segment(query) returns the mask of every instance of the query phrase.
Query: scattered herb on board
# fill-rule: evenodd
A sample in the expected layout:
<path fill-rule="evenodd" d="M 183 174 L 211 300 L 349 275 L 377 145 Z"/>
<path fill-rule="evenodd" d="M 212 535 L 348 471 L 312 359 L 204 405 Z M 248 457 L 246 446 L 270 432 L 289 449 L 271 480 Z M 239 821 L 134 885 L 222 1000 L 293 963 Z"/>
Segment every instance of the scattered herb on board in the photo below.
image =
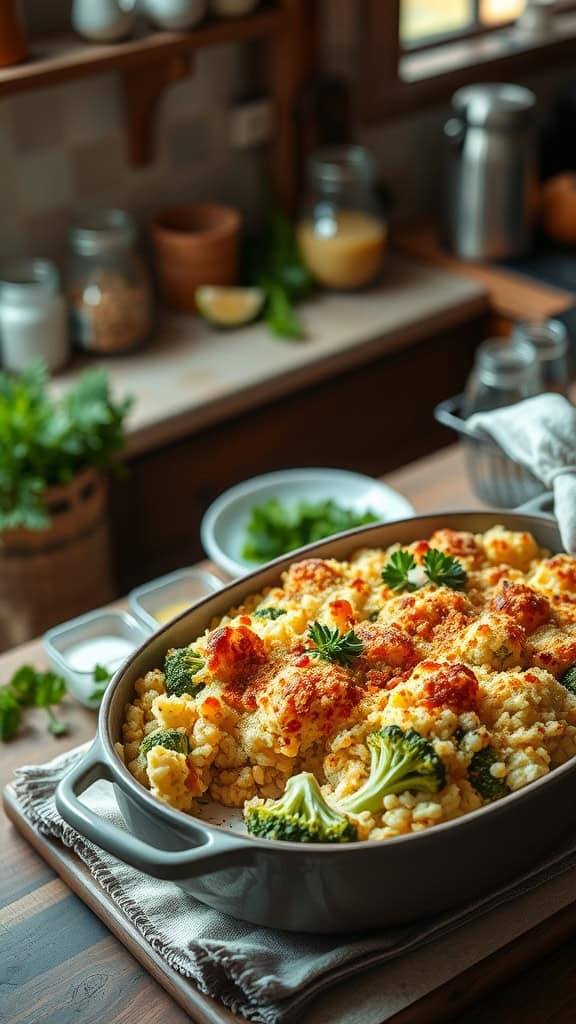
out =
<path fill-rule="evenodd" d="M 241 556 L 259 564 L 303 546 L 342 531 L 377 521 L 378 517 L 370 511 L 358 512 L 341 506 L 332 499 L 315 502 L 302 501 L 292 506 L 285 505 L 276 499 L 271 499 L 253 508 L 245 525 L 245 538 Z"/>
<path fill-rule="evenodd" d="M 98 664 L 94 667 L 93 674 L 94 681 L 97 685 L 90 695 L 89 700 L 99 703 L 102 700 L 108 684 L 112 678 L 112 674 L 104 667 Z"/>
<path fill-rule="evenodd" d="M 463 590 L 466 584 L 467 576 L 465 569 L 457 559 L 431 547 L 426 552 L 422 560 L 422 566 L 418 567 L 414 556 L 411 552 L 401 549 L 393 552 L 383 569 L 381 575 L 384 582 L 390 589 L 412 591 L 425 584 L 426 579 L 439 586 L 447 586 L 455 590 Z M 423 573 L 425 579 L 419 579 L 418 573 Z"/>
<path fill-rule="evenodd" d="M 66 691 L 65 679 L 51 671 L 37 672 L 32 666 L 24 665 L 14 673 L 9 683 L 0 688 L 0 740 L 5 741 L 12 739 L 17 733 L 22 722 L 24 708 L 33 706 L 46 709 L 48 716 L 47 730 L 55 736 L 66 735 L 69 727 L 56 716 L 52 707 L 60 703 Z"/>
<path fill-rule="evenodd" d="M 347 667 L 351 664 L 355 657 L 359 656 L 363 650 L 363 644 L 353 630 L 343 633 L 336 628 L 332 628 L 316 622 L 309 627 L 308 636 L 313 642 L 315 646 L 309 649 L 309 653 L 314 657 Z"/>
<path fill-rule="evenodd" d="M 68 483 L 77 473 L 89 468 L 107 469 L 124 443 L 123 423 L 131 404 L 129 399 L 117 402 L 111 398 L 107 373 L 99 369 L 83 372 L 73 387 L 58 399 L 48 393 L 48 373 L 44 363 L 36 361 L 17 377 L 0 371 L 0 532 L 21 527 L 33 530 L 45 529 L 51 520 L 41 497 L 48 486 Z"/>

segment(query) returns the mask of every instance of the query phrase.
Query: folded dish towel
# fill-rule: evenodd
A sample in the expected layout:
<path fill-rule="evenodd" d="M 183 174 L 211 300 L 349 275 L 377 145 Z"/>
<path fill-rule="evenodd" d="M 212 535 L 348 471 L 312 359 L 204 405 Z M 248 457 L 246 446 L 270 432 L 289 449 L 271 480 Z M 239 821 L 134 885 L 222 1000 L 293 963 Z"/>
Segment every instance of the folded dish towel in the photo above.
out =
<path fill-rule="evenodd" d="M 476 923 L 481 916 L 576 867 L 576 836 L 564 845 L 548 861 L 487 898 L 427 921 L 363 934 L 324 936 L 301 935 L 263 929 L 233 919 L 208 908 L 170 882 L 152 879 L 123 864 L 85 840 L 58 816 L 53 797 L 58 782 L 85 750 L 86 746 L 61 756 L 46 765 L 23 767 L 16 772 L 15 793 L 26 815 L 41 832 L 59 839 L 82 859 L 96 879 L 147 940 L 173 968 L 191 980 L 203 992 L 250 1021 L 277 1024 L 300 1020 L 304 1006 L 333 984 L 356 976 L 360 970 L 381 965 L 432 940 L 437 940 L 466 923 Z M 83 797 L 96 812 L 119 827 L 125 828 L 109 783 L 99 781 Z"/>
<path fill-rule="evenodd" d="M 490 438 L 514 461 L 526 467 L 554 495 L 554 509 L 565 550 L 576 554 L 576 408 L 563 396 L 552 394 L 542 394 L 508 407 L 471 416 L 466 422 L 467 427 L 479 438 Z"/>

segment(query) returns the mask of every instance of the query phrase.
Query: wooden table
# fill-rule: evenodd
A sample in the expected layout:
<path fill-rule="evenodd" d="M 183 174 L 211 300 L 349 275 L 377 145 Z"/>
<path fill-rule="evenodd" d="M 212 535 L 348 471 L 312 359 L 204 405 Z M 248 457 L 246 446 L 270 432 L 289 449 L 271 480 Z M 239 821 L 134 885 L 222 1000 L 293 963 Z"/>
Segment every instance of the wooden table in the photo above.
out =
<path fill-rule="evenodd" d="M 0 813 L 0 940 L 22 951 L 17 972 L 5 977 L 0 953 L 0 1022 L 7 1024 L 95 1024 L 105 1020 L 117 1024 L 182 1024 L 189 1018 L 12 828 Z M 551 955 L 454 1019 L 461 1024 L 572 1024 L 576 1018 L 576 938 L 567 941 Z M 388 476 L 385 480 L 403 492 L 413 503 L 418 512 L 479 507 L 467 484 L 462 453 L 457 446 L 432 455 Z M 70 733 L 59 741 L 46 734 L 44 712 L 27 712 L 26 725 L 17 740 L 0 748 L 0 784 L 6 785 L 18 765 L 49 760 L 52 756 L 90 738 L 95 730 L 95 715 L 68 698 L 62 705 L 62 716 L 70 725 Z M 0 681 L 7 680 L 14 669 L 27 661 L 41 668 L 45 662 L 39 639 L 0 656 Z M 18 1012 L 9 1019 L 2 1015 L 2 990 L 7 991 L 19 986 Z M 554 935 L 571 934 L 565 926 Z"/>

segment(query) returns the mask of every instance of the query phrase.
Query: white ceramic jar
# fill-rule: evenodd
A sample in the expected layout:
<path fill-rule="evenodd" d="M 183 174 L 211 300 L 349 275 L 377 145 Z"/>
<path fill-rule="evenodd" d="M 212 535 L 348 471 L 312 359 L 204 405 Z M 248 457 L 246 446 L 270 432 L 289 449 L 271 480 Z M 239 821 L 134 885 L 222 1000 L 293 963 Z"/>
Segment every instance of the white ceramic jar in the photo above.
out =
<path fill-rule="evenodd" d="M 216 17 L 227 18 L 232 18 L 244 16 L 252 12 L 258 6 L 259 0 L 211 0 L 211 11 Z"/>
<path fill-rule="evenodd" d="M 113 42 L 122 40 L 128 36 L 134 25 L 136 0 L 73 0 L 72 17 L 72 25 L 77 33 L 87 39 L 99 42 Z"/>
<path fill-rule="evenodd" d="M 33 259 L 10 267 L 0 274 L 0 339 L 3 368 L 11 372 L 21 372 L 35 359 L 42 358 L 51 372 L 57 370 L 66 364 L 70 350 L 66 302 L 60 290 L 58 271 L 54 264 L 47 260 Z"/>
<path fill-rule="evenodd" d="M 140 0 L 139 7 L 143 14 L 160 28 L 171 30 L 186 30 L 194 27 L 206 16 L 208 4 L 206 0 Z"/>

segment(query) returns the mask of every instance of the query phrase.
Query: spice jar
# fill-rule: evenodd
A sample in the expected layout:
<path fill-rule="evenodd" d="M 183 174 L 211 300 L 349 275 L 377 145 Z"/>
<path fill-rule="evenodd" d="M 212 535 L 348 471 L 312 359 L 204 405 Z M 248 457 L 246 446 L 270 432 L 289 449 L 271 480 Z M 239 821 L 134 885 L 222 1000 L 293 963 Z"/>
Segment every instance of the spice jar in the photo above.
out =
<path fill-rule="evenodd" d="M 41 358 L 50 371 L 58 370 L 66 363 L 69 352 L 69 342 L 66 304 L 60 288 L 59 275 L 56 266 L 47 260 L 34 259 L 24 261 L 4 269 L 0 276 L 0 334 L 3 366 L 6 370 L 17 373 L 25 369 L 34 359 Z"/>
<path fill-rule="evenodd" d="M 304 213 L 298 225 L 297 237 L 303 259 L 316 280 L 328 288 L 355 289 L 372 283 L 381 271 L 386 241 L 386 223 L 376 195 L 376 164 L 370 151 L 360 146 L 344 146 L 320 150 L 309 159 L 308 168 L 309 196 Z"/>
<path fill-rule="evenodd" d="M 107 210 L 86 216 L 72 228 L 70 238 L 73 260 L 70 272 L 69 298 L 71 305 L 73 336 L 76 343 L 82 350 L 104 354 L 121 353 L 138 347 L 150 334 L 152 323 L 152 302 L 149 276 L 145 266 L 135 248 L 137 233 L 135 222 L 127 212 L 120 210 Z"/>
<path fill-rule="evenodd" d="M 27 58 L 27 46 L 21 18 L 16 0 L 4 0 L 0 5 L 0 67 L 12 66 Z"/>

